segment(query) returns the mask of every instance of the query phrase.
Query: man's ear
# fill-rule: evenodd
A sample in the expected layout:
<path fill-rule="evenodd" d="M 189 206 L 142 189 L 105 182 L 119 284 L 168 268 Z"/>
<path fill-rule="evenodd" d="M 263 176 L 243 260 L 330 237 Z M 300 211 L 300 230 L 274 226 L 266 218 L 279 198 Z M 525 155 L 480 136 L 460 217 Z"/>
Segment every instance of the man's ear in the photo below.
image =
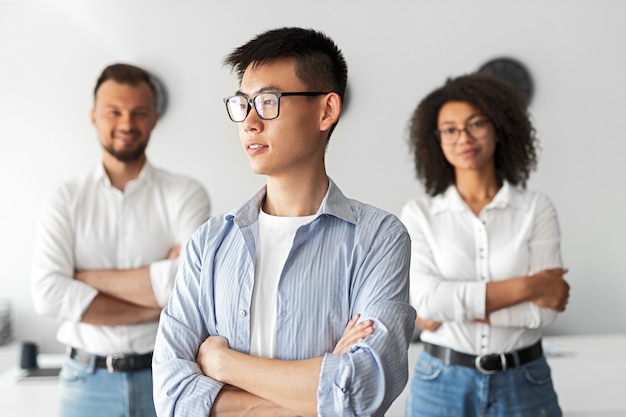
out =
<path fill-rule="evenodd" d="M 339 95 L 334 92 L 330 92 L 324 99 L 324 106 L 321 120 L 320 121 L 320 131 L 328 131 L 337 121 L 341 113 L 342 107 L 342 101 Z"/>

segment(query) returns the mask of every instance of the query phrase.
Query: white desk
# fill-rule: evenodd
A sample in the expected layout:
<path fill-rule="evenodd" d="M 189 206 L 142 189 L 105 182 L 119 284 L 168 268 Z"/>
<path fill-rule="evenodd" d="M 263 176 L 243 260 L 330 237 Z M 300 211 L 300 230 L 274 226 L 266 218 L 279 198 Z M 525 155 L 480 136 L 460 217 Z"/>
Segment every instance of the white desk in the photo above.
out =
<path fill-rule="evenodd" d="M 10 365 L 9 369 L 0 369 L 0 404 L 2 416 L 25 416 L 57 416 L 57 410 L 59 390 L 58 379 L 54 378 L 44 378 L 20 379 L 21 371 L 19 364 L 20 345 L 16 343 L 0 347 L 0 365 L 5 366 Z M 60 366 L 63 360 L 63 354 L 39 354 L 38 363 L 41 368 Z"/>
<path fill-rule="evenodd" d="M 557 336 L 544 338 L 544 347 L 548 354 L 548 361 L 552 369 L 555 388 L 565 417 L 626 417 L 626 385 L 624 381 L 626 374 L 626 334 L 610 334 L 606 335 L 572 336 Z M 0 369 L 0 405 L 3 416 L 56 416 L 58 385 L 56 379 L 36 379 L 17 382 L 19 374 L 19 345 L 0 346 L 0 364 L 12 363 L 10 369 Z M 408 386 L 388 411 L 387 417 L 403 417 Z M 57 366 L 62 362 L 62 355 L 39 355 L 40 367 Z M 409 350 L 409 375 L 412 375 L 422 344 L 412 344 Z M 12 356 L 15 362 L 8 362 Z"/>
<path fill-rule="evenodd" d="M 608 335 L 587 335 L 544 337 L 544 347 L 547 352 L 548 362 L 552 369 L 554 385 L 562 408 L 566 417 L 626 417 L 626 384 L 624 380 L 626 376 L 626 334 L 610 334 Z"/>
<path fill-rule="evenodd" d="M 19 363 L 19 348 L 16 341 L 9 344 L 0 346 L 0 374 L 6 370 L 10 368 Z"/>

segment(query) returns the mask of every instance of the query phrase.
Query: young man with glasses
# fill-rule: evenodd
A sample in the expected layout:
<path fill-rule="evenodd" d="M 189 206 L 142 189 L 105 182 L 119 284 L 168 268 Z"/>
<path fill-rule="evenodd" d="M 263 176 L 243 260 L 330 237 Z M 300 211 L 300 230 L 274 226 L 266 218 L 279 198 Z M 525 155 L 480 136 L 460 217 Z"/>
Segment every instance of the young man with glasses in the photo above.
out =
<path fill-rule="evenodd" d="M 408 303 L 408 279 L 410 243 L 406 230 L 395 216 L 345 197 L 327 175 L 324 160 L 327 142 L 340 116 L 347 79 L 345 59 L 332 40 L 318 31 L 296 28 L 268 30 L 232 52 L 225 61 L 239 73 L 240 91 L 224 100 L 229 117 L 238 124 L 240 140 L 253 171 L 266 177 L 267 183 L 252 199 L 225 215 L 213 218 L 197 231 L 184 250 L 184 258 L 170 302 L 162 314 L 154 357 L 156 406 L 161 416 L 248 415 L 289 416 L 334 415 L 383 415 L 407 382 L 407 348 L 413 332 L 415 313 Z"/>
<path fill-rule="evenodd" d="M 57 337 L 67 348 L 68 354 L 61 373 L 60 417 L 106 416 L 154 416 L 151 362 L 160 311 L 169 298 L 178 265 L 179 248 L 209 216 L 209 198 L 203 187 L 195 180 L 154 167 L 147 159 L 145 151 L 159 116 L 157 109 L 157 91 L 150 74 L 141 68 L 126 64 L 114 64 L 105 68 L 96 82 L 91 120 L 102 147 L 102 160 L 92 172 L 64 183 L 51 193 L 42 206 L 32 269 L 32 292 L 37 312 L 62 320 Z"/>

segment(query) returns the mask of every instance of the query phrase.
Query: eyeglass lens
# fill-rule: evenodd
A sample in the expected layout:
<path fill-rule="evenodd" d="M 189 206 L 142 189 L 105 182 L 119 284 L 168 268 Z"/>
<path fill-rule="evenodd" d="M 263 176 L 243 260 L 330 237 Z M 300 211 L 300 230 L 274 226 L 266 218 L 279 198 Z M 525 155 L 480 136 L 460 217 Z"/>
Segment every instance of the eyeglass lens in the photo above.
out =
<path fill-rule="evenodd" d="M 266 120 L 273 119 L 278 116 L 279 106 L 279 97 L 274 93 L 261 93 L 250 99 L 244 96 L 238 95 L 230 97 L 226 100 L 226 104 L 229 116 L 233 121 L 238 122 L 244 121 L 251 109 L 251 102 L 253 103 L 256 111 L 260 118 Z"/>
<path fill-rule="evenodd" d="M 484 139 L 488 133 L 488 125 L 489 121 L 486 119 L 482 119 L 471 122 L 462 129 L 452 127 L 437 131 L 443 144 L 450 145 L 454 145 L 459 139 L 461 135 L 461 132 L 465 131 L 467 135 L 476 140 Z"/>

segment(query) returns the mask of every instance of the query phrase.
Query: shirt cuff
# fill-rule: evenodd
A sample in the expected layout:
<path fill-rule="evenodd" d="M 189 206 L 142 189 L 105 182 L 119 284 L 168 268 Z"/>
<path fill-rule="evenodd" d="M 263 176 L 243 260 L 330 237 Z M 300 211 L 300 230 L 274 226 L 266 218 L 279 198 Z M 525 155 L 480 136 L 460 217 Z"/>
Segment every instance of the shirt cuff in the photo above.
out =
<path fill-rule="evenodd" d="M 81 321 L 83 316 L 88 308 L 91 304 L 98 293 L 98 290 L 82 282 L 72 280 L 71 289 L 67 291 L 64 297 L 59 318 L 63 320 L 68 320 L 77 323 Z"/>
<path fill-rule="evenodd" d="M 486 319 L 486 296 L 487 284 L 484 282 L 479 282 L 477 283 L 467 283 L 465 291 L 465 305 L 469 307 L 464 317 L 457 317 L 457 321 L 471 321 L 477 319 Z"/>
<path fill-rule="evenodd" d="M 339 415 L 337 410 L 345 410 L 350 408 L 350 388 L 352 376 L 351 366 L 347 366 L 350 362 L 347 355 L 330 354 L 326 354 L 323 359 L 317 395 L 318 401 L 318 415 Z"/>
<path fill-rule="evenodd" d="M 155 298 L 160 306 L 163 307 L 167 305 L 170 295 L 172 291 L 178 267 L 178 260 L 168 259 L 152 262 L 149 266 L 150 279 Z"/>
<path fill-rule="evenodd" d="M 495 327 L 508 326 L 511 324 L 512 320 L 512 314 L 511 316 L 512 310 L 509 308 L 505 308 L 498 310 L 491 313 L 489 319 L 490 325 Z"/>

